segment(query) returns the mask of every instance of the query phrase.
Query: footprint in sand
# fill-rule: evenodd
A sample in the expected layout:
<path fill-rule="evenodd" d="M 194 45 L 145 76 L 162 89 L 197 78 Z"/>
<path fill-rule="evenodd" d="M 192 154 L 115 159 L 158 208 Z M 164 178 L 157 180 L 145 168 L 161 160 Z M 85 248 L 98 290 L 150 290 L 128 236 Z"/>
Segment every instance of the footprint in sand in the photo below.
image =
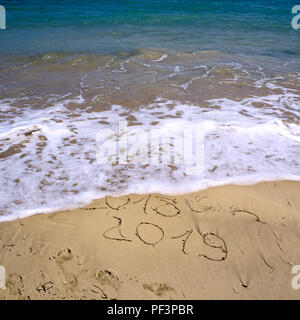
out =
<path fill-rule="evenodd" d="M 167 294 L 167 293 L 174 292 L 176 291 L 172 288 L 163 283 L 151 283 L 149 284 L 145 284 L 143 285 L 144 289 L 149 291 L 155 295 L 159 297 L 160 297 Z"/>
<path fill-rule="evenodd" d="M 78 280 L 76 276 L 72 273 L 67 270 L 65 266 L 65 263 L 72 260 L 73 258 L 72 254 L 70 249 L 64 249 L 66 250 L 61 250 L 57 252 L 56 256 L 50 257 L 50 259 L 55 261 L 57 265 L 62 272 L 65 279 L 64 286 L 65 284 L 66 288 L 73 292 L 78 286 Z"/>
<path fill-rule="evenodd" d="M 109 297 L 114 297 L 117 295 L 121 285 L 121 282 L 117 275 L 113 272 L 109 270 L 99 270 L 96 274 L 96 278 L 103 290 Z"/>
<path fill-rule="evenodd" d="M 13 295 L 22 296 L 24 291 L 24 285 L 22 276 L 16 273 L 11 273 L 13 274 L 9 274 L 6 281 L 6 286 L 9 290 L 10 294 Z"/>

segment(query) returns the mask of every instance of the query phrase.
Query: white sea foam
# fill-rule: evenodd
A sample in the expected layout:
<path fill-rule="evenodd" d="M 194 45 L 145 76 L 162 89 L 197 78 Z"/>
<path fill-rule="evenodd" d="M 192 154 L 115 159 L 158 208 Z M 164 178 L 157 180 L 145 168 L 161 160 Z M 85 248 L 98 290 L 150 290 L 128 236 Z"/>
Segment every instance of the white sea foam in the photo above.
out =
<path fill-rule="evenodd" d="M 159 98 L 151 104 L 137 110 L 130 110 L 118 105 L 112 105 L 110 110 L 101 112 L 84 112 L 80 109 L 75 112 L 80 116 L 72 117 L 73 112 L 64 106 L 71 101 L 68 98 L 46 109 L 40 110 L 19 110 L 17 117 L 12 107 L 13 121 L 10 115 L 10 100 L 2 101 L 0 105 L 0 112 L 6 113 L 7 121 L 0 122 L 0 210 L 2 214 L 0 221 L 4 221 L 60 209 L 74 208 L 106 195 L 158 192 L 166 194 L 177 194 L 197 191 L 208 187 L 229 184 L 251 184 L 255 182 L 281 179 L 300 180 L 300 99 L 292 90 L 284 90 L 281 94 L 258 97 L 249 97 L 239 101 L 234 101 L 227 98 L 209 100 L 207 107 Z M 177 134 L 192 125 L 201 128 L 205 136 L 205 169 L 200 176 L 185 176 L 183 165 L 174 170 L 165 165 L 149 165 L 144 167 L 132 164 L 115 166 L 110 164 L 100 165 L 96 160 L 97 145 L 96 136 L 101 129 L 110 128 L 117 130 L 119 120 L 127 120 L 128 115 L 133 116 L 140 125 L 131 125 L 128 131 L 139 128 L 146 130 L 159 129 L 163 132 Z M 83 98 L 79 96 L 73 101 L 80 104 Z M 264 107 L 257 107 L 257 103 L 261 103 Z"/>
<path fill-rule="evenodd" d="M 154 62 L 160 62 L 169 57 L 168 56 L 167 54 L 163 54 L 159 59 L 151 60 Z"/>

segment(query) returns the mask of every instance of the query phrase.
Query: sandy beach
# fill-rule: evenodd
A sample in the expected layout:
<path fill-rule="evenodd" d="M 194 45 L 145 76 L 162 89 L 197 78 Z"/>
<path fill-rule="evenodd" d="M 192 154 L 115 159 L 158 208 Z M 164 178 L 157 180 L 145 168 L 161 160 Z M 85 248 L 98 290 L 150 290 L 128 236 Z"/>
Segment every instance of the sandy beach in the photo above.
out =
<path fill-rule="evenodd" d="M 296 247 L 300 237 L 300 182 L 281 181 L 262 183 L 252 186 L 227 186 L 213 188 L 196 193 L 171 197 L 157 194 L 145 195 L 130 195 L 126 197 L 100 199 L 85 207 L 76 210 L 39 215 L 0 224 L 0 264 L 6 268 L 6 289 L 0 290 L 0 299 L 300 299 L 300 292 L 292 288 L 292 267 L 300 263 L 300 250 Z"/>
<path fill-rule="evenodd" d="M 2 0 L 0 6 L 0 298 L 9 306 L 8 300 L 119 300 L 101 304 L 121 305 L 123 300 L 157 300 L 180 301 L 192 306 L 187 300 L 281 300 L 300 300 L 300 179 L 300 6 L 289 0 L 216 0 L 134 0 L 95 1 L 63 0 L 40 1 Z"/>

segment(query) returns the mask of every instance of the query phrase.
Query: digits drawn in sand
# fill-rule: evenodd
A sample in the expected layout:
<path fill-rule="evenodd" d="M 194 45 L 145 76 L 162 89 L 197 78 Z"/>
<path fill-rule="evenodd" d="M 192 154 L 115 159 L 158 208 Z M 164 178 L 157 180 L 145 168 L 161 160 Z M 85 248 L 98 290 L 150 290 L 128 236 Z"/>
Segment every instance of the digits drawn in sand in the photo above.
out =
<path fill-rule="evenodd" d="M 143 201 L 145 201 L 142 209 L 145 215 L 149 215 L 151 212 L 164 218 L 173 218 L 181 214 L 182 211 L 177 204 L 177 200 L 162 196 L 155 196 L 151 194 L 136 201 L 131 202 L 134 206 Z M 212 261 L 223 261 L 227 258 L 228 252 L 227 246 L 224 240 L 217 234 L 210 232 L 203 234 L 196 223 L 195 224 L 196 229 L 201 238 L 204 247 L 198 255 Z M 165 239 L 165 232 L 163 227 L 151 222 L 141 221 L 136 227 L 135 236 L 145 245 L 154 247 L 159 243 Z M 117 220 L 117 225 L 111 227 L 103 233 L 103 237 L 109 240 L 132 242 L 133 240 L 129 239 L 123 235 L 121 227 L 123 223 L 123 218 L 113 216 L 113 218 Z M 193 232 L 196 230 L 191 229 L 177 235 L 170 237 L 170 239 L 182 239 L 182 246 L 181 250 L 185 255 L 189 254 L 187 248 L 187 243 L 190 241 L 199 241 L 194 237 L 198 234 Z M 214 208 L 211 206 L 205 206 L 202 208 L 197 208 L 197 203 L 199 204 L 202 200 L 207 198 L 207 196 L 196 196 L 193 201 L 185 200 L 186 205 L 192 214 L 201 214 Z M 106 208 L 116 211 L 130 203 L 131 197 L 126 198 L 122 203 L 112 203 L 117 200 L 112 200 L 107 197 L 105 197 Z M 231 211 L 234 214 L 245 211 L 235 209 Z M 257 221 L 262 222 L 256 215 Z M 153 201 L 157 201 L 155 205 L 153 205 Z M 206 247 L 208 252 L 206 254 Z"/>
<path fill-rule="evenodd" d="M 113 218 L 117 220 L 118 220 L 118 222 L 117 226 L 112 227 L 108 229 L 103 233 L 103 237 L 109 240 L 124 241 L 130 242 L 133 240 L 128 239 L 123 235 L 121 231 L 122 219 L 115 216 Z M 111 236 L 110 236 L 107 234 L 114 230 L 117 230 L 118 234 L 121 237 Z"/>
<path fill-rule="evenodd" d="M 223 261 L 227 258 L 228 252 L 227 246 L 225 242 L 221 237 L 216 234 L 209 232 L 211 233 L 201 234 L 204 244 L 212 248 L 218 249 L 222 254 L 221 253 L 221 257 L 216 257 L 218 258 L 213 257 L 203 254 L 199 254 L 199 257 L 203 257 L 209 260 L 214 261 Z M 219 245 L 218 243 L 219 241 Z"/>
<path fill-rule="evenodd" d="M 156 213 L 162 216 L 167 217 L 174 217 L 180 214 L 181 212 L 181 210 L 175 205 L 176 203 L 176 201 L 170 202 L 170 200 L 169 199 L 165 199 L 161 198 L 162 199 L 158 199 L 162 202 L 164 202 L 165 203 L 161 205 L 156 208 L 152 208 Z M 163 211 L 162 209 L 159 210 L 159 208 L 166 208 L 170 208 L 170 205 L 173 209 L 173 213 L 171 210 L 171 213 L 167 211 Z"/>
<path fill-rule="evenodd" d="M 127 205 L 130 201 L 130 197 L 126 198 L 124 203 L 119 204 L 121 205 L 113 206 L 113 205 L 109 203 L 108 197 L 106 195 L 105 200 L 105 202 L 108 207 L 113 210 L 118 210 L 123 207 Z"/>
<path fill-rule="evenodd" d="M 238 213 L 244 213 L 254 216 L 256 218 L 255 222 L 260 222 L 258 223 L 266 224 L 266 222 L 263 222 L 257 214 L 256 216 L 256 214 L 246 210 L 242 210 L 234 207 L 235 206 L 231 206 L 230 209 L 231 214 L 235 216 Z"/>
<path fill-rule="evenodd" d="M 207 249 L 213 249 L 217 249 L 212 252 L 209 250 L 209 253 L 202 253 L 198 254 L 199 257 L 203 257 L 209 260 L 214 261 L 223 261 L 227 258 L 228 252 L 227 246 L 224 240 L 217 234 L 211 232 L 205 233 L 202 232 L 196 219 L 195 220 L 195 215 L 203 214 L 205 212 L 215 208 L 211 206 L 207 206 L 202 209 L 199 209 L 192 206 L 191 202 L 186 199 L 185 198 L 185 202 L 191 212 L 191 217 L 195 227 L 198 233 L 201 237 L 203 243 Z M 196 196 L 195 201 L 199 203 L 204 199 L 209 198 L 206 196 Z M 185 246 L 188 239 L 184 242 L 184 248 Z"/>
<path fill-rule="evenodd" d="M 189 230 L 184 233 L 184 234 L 177 236 L 172 237 L 172 239 L 176 239 L 183 238 L 183 239 L 182 242 L 182 252 L 185 254 L 187 254 L 186 249 L 186 244 L 190 236 L 192 235 L 193 231 L 194 230 Z M 182 237 L 186 237 L 184 238 Z"/>
<path fill-rule="evenodd" d="M 153 246 L 153 247 L 163 240 L 165 234 L 163 229 L 159 226 L 158 225 L 147 222 L 142 222 L 137 226 L 136 231 L 136 235 L 144 244 Z M 149 228 L 149 226 L 152 230 L 152 234 L 148 235 L 144 227 Z"/>
<path fill-rule="evenodd" d="M 148 214 L 147 209 L 148 203 L 151 197 L 151 195 L 149 195 L 147 199 L 143 208 L 145 214 Z"/>

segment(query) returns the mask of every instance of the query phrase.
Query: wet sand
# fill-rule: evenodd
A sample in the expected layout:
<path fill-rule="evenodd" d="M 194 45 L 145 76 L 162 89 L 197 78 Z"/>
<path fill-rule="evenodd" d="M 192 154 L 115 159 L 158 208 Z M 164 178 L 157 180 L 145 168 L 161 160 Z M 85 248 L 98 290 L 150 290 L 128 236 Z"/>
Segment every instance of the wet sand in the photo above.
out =
<path fill-rule="evenodd" d="M 0 290 L 0 299 L 300 299 L 300 291 L 292 288 L 292 266 L 300 263 L 300 251 L 298 247 L 300 240 L 300 182 L 281 181 L 264 183 L 253 186 L 228 186 L 213 188 L 192 194 L 169 197 L 157 194 L 147 195 L 131 195 L 127 197 L 100 199 L 86 207 L 75 210 L 34 216 L 28 218 L 0 224 L 0 264 L 6 268 L 6 290 Z"/>

